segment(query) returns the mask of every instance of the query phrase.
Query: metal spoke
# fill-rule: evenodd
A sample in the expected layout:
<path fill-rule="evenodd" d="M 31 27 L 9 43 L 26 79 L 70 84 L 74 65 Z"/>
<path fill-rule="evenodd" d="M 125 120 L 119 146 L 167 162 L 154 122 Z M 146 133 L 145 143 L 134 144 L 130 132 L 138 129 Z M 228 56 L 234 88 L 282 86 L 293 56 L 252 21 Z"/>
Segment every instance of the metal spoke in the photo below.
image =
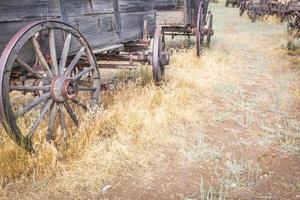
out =
<path fill-rule="evenodd" d="M 42 121 L 46 113 L 47 113 L 51 106 L 53 102 L 51 99 L 50 100 L 49 99 L 45 105 L 44 105 L 38 118 L 36 119 L 31 127 L 27 136 L 27 138 L 31 140 L 35 132 L 39 125 Z"/>
<path fill-rule="evenodd" d="M 56 103 L 54 103 L 51 108 L 50 114 L 49 117 L 48 125 L 47 134 L 46 138 L 48 142 L 49 141 L 52 140 L 53 136 L 54 128 L 58 112 L 58 108 Z"/>
<path fill-rule="evenodd" d="M 85 52 L 85 47 L 82 47 L 73 59 L 67 68 L 64 74 L 68 77 L 74 69 L 74 68 L 81 57 Z"/>
<path fill-rule="evenodd" d="M 72 78 L 72 79 L 77 80 L 81 79 L 82 76 L 86 74 L 92 70 L 94 69 L 91 67 L 87 68 L 84 69 L 73 77 Z"/>
<path fill-rule="evenodd" d="M 78 119 L 76 115 L 73 111 L 69 104 L 67 102 L 63 104 L 65 105 L 64 106 L 67 112 L 76 126 L 80 125 L 79 124 Z"/>
<path fill-rule="evenodd" d="M 35 52 L 41 63 L 48 71 L 51 77 L 52 77 L 52 73 L 50 68 L 42 52 L 39 44 L 36 38 L 34 37 L 32 37 L 31 39 L 32 41 L 33 47 L 35 51 Z"/>
<path fill-rule="evenodd" d="M 53 73 L 54 75 L 58 75 L 58 66 L 57 62 L 56 47 L 55 42 L 54 29 L 51 29 L 49 35 L 49 39 L 50 53 L 52 65 L 53 69 L 52 67 Z"/>
<path fill-rule="evenodd" d="M 65 68 L 67 60 L 67 59 L 69 52 L 72 36 L 71 33 L 68 33 L 68 34 L 65 40 L 63 49 L 59 65 L 59 68 L 60 74 L 63 74 L 63 72 Z"/>
<path fill-rule="evenodd" d="M 41 103 L 45 101 L 51 97 L 51 94 L 50 93 L 46 93 L 41 96 L 36 97 L 32 102 L 24 107 L 19 111 L 15 114 L 16 119 L 22 116 L 26 113 L 33 109 L 33 108 L 37 106 Z"/>
<path fill-rule="evenodd" d="M 88 110 L 88 107 L 83 103 L 79 100 L 77 99 L 75 99 L 71 101 L 75 104 L 76 104 L 81 107 L 85 110 Z"/>
<path fill-rule="evenodd" d="M 16 62 L 22 67 L 24 68 L 28 71 L 32 73 L 35 77 L 39 79 L 43 79 L 44 77 L 43 75 L 33 68 L 19 58 L 16 58 Z"/>
<path fill-rule="evenodd" d="M 64 137 L 65 139 L 67 136 L 66 126 L 65 117 L 62 107 L 59 107 L 60 119 L 60 127 Z"/>

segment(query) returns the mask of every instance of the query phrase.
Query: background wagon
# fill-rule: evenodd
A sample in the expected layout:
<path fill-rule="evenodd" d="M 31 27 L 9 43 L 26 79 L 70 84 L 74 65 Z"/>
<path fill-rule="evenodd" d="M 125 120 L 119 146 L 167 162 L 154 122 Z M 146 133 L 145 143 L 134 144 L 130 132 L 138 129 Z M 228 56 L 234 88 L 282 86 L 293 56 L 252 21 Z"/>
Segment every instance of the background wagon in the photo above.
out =
<path fill-rule="evenodd" d="M 0 50 L 2 54 L 0 60 L 0 109 L 1 121 L 7 133 L 15 142 L 28 150 L 32 150 L 32 142 L 37 132 L 47 132 L 46 137 L 49 141 L 55 139 L 53 134 L 59 131 L 64 138 L 81 122 L 80 117 L 90 106 L 100 102 L 101 80 L 101 74 L 99 69 L 121 69 L 134 67 L 136 62 L 152 64 L 154 81 L 160 82 L 164 72 L 164 66 L 168 63 L 169 57 L 162 47 L 161 27 L 155 30 L 155 13 L 153 0 L 90 0 L 86 1 L 78 0 L 2 0 L 0 7 Z M 153 52 L 148 51 L 151 37 L 153 40 Z"/>
<path fill-rule="evenodd" d="M 162 31 L 163 37 L 166 35 L 171 35 L 172 37 L 180 35 L 181 36 L 196 36 L 196 41 L 197 55 L 200 56 L 203 44 L 204 36 L 207 36 L 207 46 L 209 47 L 211 42 L 211 38 L 213 34 L 212 23 L 213 25 L 213 14 L 208 11 L 209 1 L 207 0 L 154 0 L 155 6 L 156 11 L 157 9 L 157 24 L 162 26 L 163 32 Z"/>
<path fill-rule="evenodd" d="M 292 0 L 286 4 L 282 11 L 282 22 L 285 18 L 286 19 L 288 20 L 287 25 L 287 30 L 290 36 L 291 36 L 287 46 L 290 50 L 292 48 L 294 40 L 300 37 L 300 1 L 294 0 Z"/>
<path fill-rule="evenodd" d="M 232 7 L 238 6 L 237 7 L 240 5 L 240 0 L 226 0 L 225 3 L 225 7 L 228 7 L 231 3 Z"/>

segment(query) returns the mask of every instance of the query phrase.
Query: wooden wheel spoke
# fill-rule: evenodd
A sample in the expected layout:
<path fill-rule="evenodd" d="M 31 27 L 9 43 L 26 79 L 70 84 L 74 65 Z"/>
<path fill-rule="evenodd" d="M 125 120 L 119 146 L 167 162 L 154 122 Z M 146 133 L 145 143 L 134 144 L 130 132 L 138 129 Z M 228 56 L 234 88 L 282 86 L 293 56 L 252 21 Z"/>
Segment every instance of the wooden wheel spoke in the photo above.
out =
<path fill-rule="evenodd" d="M 22 67 L 31 73 L 37 78 L 39 79 L 43 79 L 44 78 L 43 75 L 33 68 L 19 58 L 16 58 L 16 62 Z"/>
<path fill-rule="evenodd" d="M 64 137 L 65 138 L 67 137 L 66 124 L 65 120 L 65 116 L 62 108 L 60 106 L 59 111 L 60 123 L 60 127 Z"/>
<path fill-rule="evenodd" d="M 81 57 L 85 52 L 85 47 L 82 47 L 73 59 L 67 68 L 64 74 L 68 77 L 71 74 L 75 67 Z"/>
<path fill-rule="evenodd" d="M 33 92 L 41 90 L 44 91 L 48 91 L 50 90 L 50 86 L 10 86 L 10 91 L 20 91 L 29 92 Z"/>
<path fill-rule="evenodd" d="M 79 124 L 78 117 L 77 116 L 72 109 L 68 103 L 64 103 L 64 106 L 67 112 L 76 126 L 80 125 Z"/>
<path fill-rule="evenodd" d="M 35 37 L 34 35 L 31 39 L 32 41 L 33 47 L 35 52 L 43 67 L 45 67 L 48 71 L 52 78 L 52 72 L 42 52 L 39 44 L 36 38 Z"/>
<path fill-rule="evenodd" d="M 94 69 L 91 67 L 87 68 L 84 69 L 73 77 L 72 78 L 72 79 L 77 80 L 81 79 L 82 76 L 88 73 L 92 70 Z"/>
<path fill-rule="evenodd" d="M 72 34 L 70 33 L 69 32 L 65 40 L 63 48 L 61 57 L 59 65 L 59 68 L 60 74 L 63 74 L 63 72 L 65 68 L 70 47 L 72 38 Z"/>
<path fill-rule="evenodd" d="M 31 127 L 27 136 L 27 138 L 31 140 L 39 125 L 42 121 L 44 118 L 46 113 L 47 113 L 51 106 L 53 102 L 52 100 L 48 100 L 46 104 L 43 107 L 40 114 L 37 119 L 36 119 Z"/>
<path fill-rule="evenodd" d="M 54 128 L 58 112 L 58 107 L 56 103 L 54 103 L 51 108 L 50 114 L 49 117 L 48 125 L 47 134 L 47 141 L 48 141 L 52 140 L 53 136 L 53 134 L 55 127 Z"/>
<path fill-rule="evenodd" d="M 41 103 L 45 101 L 51 97 L 51 94 L 49 93 L 47 93 L 43 95 L 35 98 L 32 102 L 25 106 L 19 111 L 15 114 L 16 119 L 22 116 L 26 113 L 33 109 L 33 108 L 37 106 Z"/>
<path fill-rule="evenodd" d="M 77 99 L 75 99 L 71 101 L 73 102 L 73 103 L 83 108 L 85 111 L 89 109 L 88 108 L 84 103 Z"/>
<path fill-rule="evenodd" d="M 96 91 L 96 88 L 91 87 L 87 87 L 79 86 L 78 90 L 81 91 L 91 92 Z"/>
<path fill-rule="evenodd" d="M 54 75 L 58 75 L 59 72 L 58 71 L 57 56 L 56 51 L 55 38 L 54 33 L 54 29 L 51 29 L 49 35 L 49 42 L 50 52 L 52 67 L 53 73 Z"/>

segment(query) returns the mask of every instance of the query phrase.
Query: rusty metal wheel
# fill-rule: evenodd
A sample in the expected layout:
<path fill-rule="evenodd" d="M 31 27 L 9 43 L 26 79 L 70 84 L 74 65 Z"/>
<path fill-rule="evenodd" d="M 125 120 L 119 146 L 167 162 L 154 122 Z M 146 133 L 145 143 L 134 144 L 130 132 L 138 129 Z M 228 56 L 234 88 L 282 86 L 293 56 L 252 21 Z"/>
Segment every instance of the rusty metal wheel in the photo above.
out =
<path fill-rule="evenodd" d="M 204 20 L 204 15 L 202 3 L 201 1 L 198 8 L 197 20 L 196 33 L 196 44 L 197 56 L 200 56 L 202 52 L 203 40 L 203 36 Z"/>
<path fill-rule="evenodd" d="M 153 45 L 152 60 L 152 64 L 153 78 L 154 80 L 157 84 L 161 82 L 165 74 L 165 65 L 168 65 L 169 63 L 169 55 L 166 51 L 165 37 L 163 29 L 161 26 L 157 26 L 155 32 L 153 40 Z"/>
<path fill-rule="evenodd" d="M 64 138 L 75 128 L 79 125 L 80 119 L 78 114 L 86 112 L 90 105 L 99 102 L 100 98 L 100 76 L 96 60 L 89 45 L 83 36 L 74 28 L 66 24 L 55 21 L 38 21 L 30 24 L 17 32 L 7 45 L 0 58 L 0 106 L 1 122 L 9 136 L 19 145 L 30 151 L 34 149 L 35 140 L 45 139 L 52 142 L 54 138 L 54 133 L 60 132 L 60 138 Z M 56 140 L 59 135 L 55 135 Z"/>
<path fill-rule="evenodd" d="M 211 45 L 211 38 L 213 34 L 213 14 L 210 13 L 208 16 L 208 22 L 207 37 L 207 44 L 206 44 L 209 49 Z"/>

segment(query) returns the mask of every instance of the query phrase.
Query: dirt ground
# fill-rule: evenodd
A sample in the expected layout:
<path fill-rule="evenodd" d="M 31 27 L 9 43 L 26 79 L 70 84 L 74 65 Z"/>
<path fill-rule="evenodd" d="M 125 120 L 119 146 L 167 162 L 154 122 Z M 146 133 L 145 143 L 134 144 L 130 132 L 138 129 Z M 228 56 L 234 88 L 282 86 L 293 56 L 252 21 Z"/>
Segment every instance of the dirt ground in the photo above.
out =
<path fill-rule="evenodd" d="M 199 60 L 195 55 L 195 49 L 176 50 L 167 71 L 167 81 L 160 87 L 156 87 L 151 84 L 130 84 L 112 94 L 104 94 L 105 107 L 90 124 L 86 124 L 81 133 L 93 134 L 93 138 L 88 143 L 83 151 L 74 151 L 68 160 L 51 154 L 48 164 L 52 167 L 41 171 L 20 172 L 19 177 L 5 182 L 0 190 L 0 199 L 184 199 L 188 200 L 193 199 L 300 199 L 300 118 L 299 59 L 297 54 L 287 52 L 285 48 L 287 39 L 285 24 L 281 24 L 274 19 L 252 24 L 247 17 L 239 17 L 237 8 L 225 8 L 223 4 L 212 4 L 211 8 L 214 15 L 214 25 L 215 33 L 211 50 L 205 50 L 203 55 Z M 169 46 L 175 46 L 188 41 L 180 38 L 170 42 Z M 2 166 L 1 173 L 9 173 Z M 23 164 L 30 165 L 31 161 L 25 160 Z M 48 170 L 54 171 L 50 176 Z"/>

